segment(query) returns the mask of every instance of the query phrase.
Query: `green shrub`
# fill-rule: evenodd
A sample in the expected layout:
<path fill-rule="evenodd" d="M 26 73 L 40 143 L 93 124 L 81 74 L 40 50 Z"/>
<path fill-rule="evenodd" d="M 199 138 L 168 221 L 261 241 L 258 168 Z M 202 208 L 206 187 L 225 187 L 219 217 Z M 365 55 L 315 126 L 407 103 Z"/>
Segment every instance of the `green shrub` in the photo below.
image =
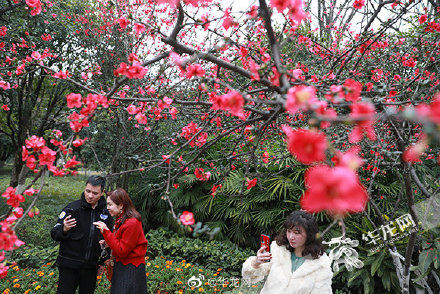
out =
<path fill-rule="evenodd" d="M 58 253 L 59 246 L 47 247 L 38 246 L 30 245 L 24 245 L 13 251 L 9 259 L 17 263 L 20 267 L 24 267 L 39 268 L 49 263 L 54 264 L 57 257 Z"/>
<path fill-rule="evenodd" d="M 222 268 L 225 275 L 235 276 L 237 277 L 241 276 L 241 269 L 243 264 L 247 257 L 256 253 L 249 249 L 242 249 L 230 242 L 226 241 L 208 241 L 181 236 L 169 230 L 161 228 L 159 229 L 150 231 L 147 236 L 149 243 L 148 253 L 152 256 L 158 256 L 171 257 L 176 260 L 185 260 L 205 267 L 215 271 L 219 268 Z"/>

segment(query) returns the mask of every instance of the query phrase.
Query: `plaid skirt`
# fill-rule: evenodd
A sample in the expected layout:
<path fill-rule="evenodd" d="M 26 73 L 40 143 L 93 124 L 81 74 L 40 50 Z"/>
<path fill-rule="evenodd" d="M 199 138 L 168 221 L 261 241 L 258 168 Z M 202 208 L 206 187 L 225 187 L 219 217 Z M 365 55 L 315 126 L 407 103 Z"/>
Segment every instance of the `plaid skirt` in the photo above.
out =
<path fill-rule="evenodd" d="M 115 262 L 112 280 L 111 285 L 111 294 L 147 294 L 146 275 L 145 264 L 141 264 L 137 267 L 132 264 L 124 265 L 120 262 Z"/>

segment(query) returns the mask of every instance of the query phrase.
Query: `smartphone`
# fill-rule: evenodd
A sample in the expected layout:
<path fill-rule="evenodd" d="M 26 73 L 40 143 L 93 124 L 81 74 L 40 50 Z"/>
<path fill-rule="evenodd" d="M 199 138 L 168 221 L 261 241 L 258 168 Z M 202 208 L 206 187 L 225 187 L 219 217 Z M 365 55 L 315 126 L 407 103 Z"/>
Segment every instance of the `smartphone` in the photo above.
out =
<path fill-rule="evenodd" d="M 268 235 L 262 234 L 261 233 L 260 240 L 260 246 L 261 244 L 260 248 L 264 246 L 265 248 L 266 246 L 266 251 L 269 252 L 270 252 L 270 237 Z"/>
<path fill-rule="evenodd" d="M 76 219 L 75 212 L 74 210 L 70 208 L 66 208 L 65 210 L 66 214 L 72 216 L 70 217 Z"/>

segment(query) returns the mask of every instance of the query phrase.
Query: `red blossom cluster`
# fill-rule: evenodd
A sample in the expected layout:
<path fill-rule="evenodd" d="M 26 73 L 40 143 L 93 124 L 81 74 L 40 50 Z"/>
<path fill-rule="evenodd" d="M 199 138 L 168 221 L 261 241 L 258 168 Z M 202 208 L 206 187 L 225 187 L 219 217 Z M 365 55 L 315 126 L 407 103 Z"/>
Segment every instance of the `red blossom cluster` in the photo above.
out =
<path fill-rule="evenodd" d="M 364 163 L 358 155 L 359 149 L 355 147 L 344 153 L 336 151 L 332 161 L 335 166 L 333 167 L 326 165 L 314 165 L 307 170 L 305 179 L 306 185 L 306 190 L 301 200 L 301 207 L 306 210 L 313 213 L 322 211 L 326 211 L 331 215 L 335 217 L 342 217 L 348 213 L 360 212 L 364 210 L 368 197 L 366 190 L 361 184 L 356 170 Z M 302 164 L 313 164 L 326 160 L 326 151 L 328 147 L 326 137 L 324 133 L 319 131 L 300 129 L 293 130 L 288 126 L 282 126 L 287 138 L 287 145 L 289 152 L 297 158 Z"/>
<path fill-rule="evenodd" d="M 195 7 L 196 7 L 199 5 L 207 5 L 208 3 L 212 1 L 213 0 L 183 0 L 183 3 L 186 4 L 190 4 Z M 156 0 L 158 4 L 167 4 L 174 8 L 178 6 L 181 1 L 179 0 Z"/>
<path fill-rule="evenodd" d="M 62 168 L 58 168 L 55 163 L 57 152 L 46 146 L 46 141 L 41 137 L 34 136 L 35 135 L 25 140 L 26 145 L 22 147 L 22 160 L 26 162 L 27 167 L 35 172 L 39 171 L 36 167 L 42 167 L 46 166 L 55 176 L 63 176 L 69 173 L 76 174 L 74 170 L 70 171 L 70 169 L 81 163 L 77 161 L 75 155 L 65 163 Z M 57 146 L 64 155 L 72 154 L 72 149 L 66 147 L 61 140 L 57 140 L 62 136 L 61 131 L 57 130 L 53 133 L 55 133 L 55 137 L 49 141 L 55 146 Z M 79 146 L 77 141 L 77 146 Z"/>
<path fill-rule="evenodd" d="M 218 110 L 223 110 L 227 111 L 236 116 L 242 119 L 246 119 L 243 109 L 244 103 L 244 99 L 241 94 L 237 92 L 232 90 L 226 94 L 218 96 L 214 93 L 210 93 L 210 100 L 213 104 L 211 109 Z"/>
<path fill-rule="evenodd" d="M 119 68 L 115 69 L 113 74 L 117 77 L 123 75 L 130 79 L 142 79 L 145 75 L 147 73 L 147 69 L 144 67 L 142 65 L 138 60 L 137 56 L 133 54 L 130 54 L 129 59 L 130 63 L 132 64 L 127 64 L 124 62 L 120 63 Z"/>
<path fill-rule="evenodd" d="M 362 212 L 365 208 L 368 199 L 368 195 L 365 189 L 359 181 L 357 174 L 352 169 L 340 166 L 332 167 L 324 165 L 318 165 L 310 168 L 306 171 L 305 180 L 306 190 L 301 200 L 301 207 L 306 210 L 313 213 L 325 210 L 335 217 L 342 217 L 348 213 Z"/>
<path fill-rule="evenodd" d="M 201 181 L 206 181 L 210 179 L 211 173 L 209 171 L 205 172 L 203 168 L 196 168 L 194 173 L 197 179 Z"/>
<path fill-rule="evenodd" d="M 286 9 L 288 9 L 288 15 L 290 20 L 297 26 L 304 20 L 307 16 L 304 10 L 304 5 L 303 0 L 270 0 L 271 6 L 277 9 L 279 11 L 277 12 L 282 12 Z"/>
<path fill-rule="evenodd" d="M 40 0 L 26 0 L 26 4 L 32 9 L 30 13 L 34 16 L 40 14 L 42 10 L 42 4 Z"/>
<path fill-rule="evenodd" d="M 79 94 L 71 93 L 66 96 L 67 104 L 69 108 L 82 108 L 79 114 L 76 111 L 69 115 L 70 125 L 71 129 L 75 132 L 79 132 L 83 127 L 89 127 L 89 121 L 88 117 L 92 115 L 100 104 L 103 108 L 107 108 L 109 106 L 107 97 L 99 94 L 89 94 L 84 98 Z"/>
<path fill-rule="evenodd" d="M 193 138 L 201 129 L 197 124 L 192 121 L 187 125 L 188 126 L 183 127 L 180 136 L 186 139 L 187 140 L 191 140 L 189 143 L 191 147 L 197 146 L 199 147 L 204 145 L 208 136 L 209 135 L 205 132 L 200 133 L 197 138 Z"/>

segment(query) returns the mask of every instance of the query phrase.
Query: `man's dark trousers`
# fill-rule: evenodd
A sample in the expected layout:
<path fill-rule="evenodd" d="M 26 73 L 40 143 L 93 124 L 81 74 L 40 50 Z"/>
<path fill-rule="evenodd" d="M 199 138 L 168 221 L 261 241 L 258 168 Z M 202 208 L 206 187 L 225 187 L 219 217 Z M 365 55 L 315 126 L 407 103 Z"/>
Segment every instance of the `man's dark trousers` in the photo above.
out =
<path fill-rule="evenodd" d="M 96 285 L 97 275 L 98 268 L 88 268 L 74 269 L 63 267 L 59 267 L 59 283 L 57 291 L 57 294 L 76 294 L 76 289 L 79 285 L 79 294 L 90 294 L 94 293 Z"/>

